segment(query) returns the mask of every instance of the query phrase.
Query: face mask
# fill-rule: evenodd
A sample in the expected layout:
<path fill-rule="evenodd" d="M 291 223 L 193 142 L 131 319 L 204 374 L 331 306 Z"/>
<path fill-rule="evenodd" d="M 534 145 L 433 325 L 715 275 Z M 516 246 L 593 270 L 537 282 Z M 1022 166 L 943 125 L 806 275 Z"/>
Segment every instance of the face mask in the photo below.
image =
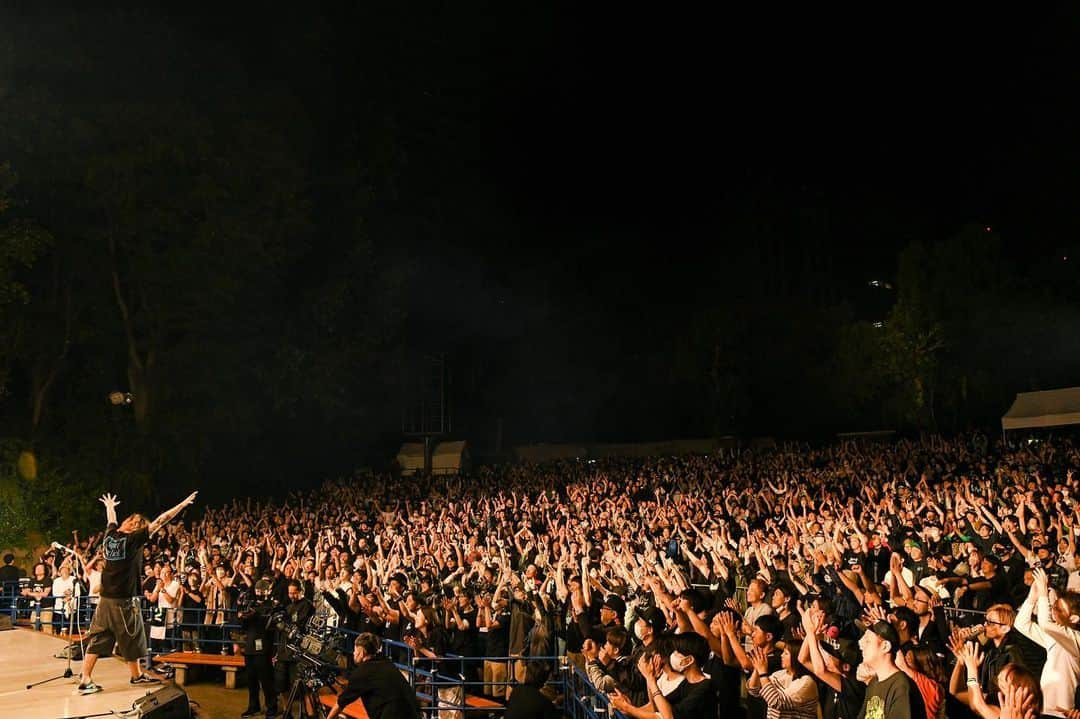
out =
<path fill-rule="evenodd" d="M 689 657 L 683 655 L 677 651 L 673 651 L 669 657 L 670 666 L 676 671 L 681 672 L 689 665 Z"/>

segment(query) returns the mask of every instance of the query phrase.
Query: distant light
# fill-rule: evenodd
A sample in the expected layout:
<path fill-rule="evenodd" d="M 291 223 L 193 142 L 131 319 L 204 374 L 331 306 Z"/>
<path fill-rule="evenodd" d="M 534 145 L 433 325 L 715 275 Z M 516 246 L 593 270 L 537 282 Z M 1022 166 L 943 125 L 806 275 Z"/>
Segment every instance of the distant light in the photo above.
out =
<path fill-rule="evenodd" d="M 873 323 L 873 327 L 876 328 L 883 328 L 886 324 L 882 321 L 877 321 Z"/>
<path fill-rule="evenodd" d="M 992 230 L 991 226 L 986 226 L 985 228 L 985 232 L 989 233 L 993 231 Z"/>
<path fill-rule="evenodd" d="M 882 283 L 878 280 L 871 280 L 869 283 L 870 286 L 875 287 L 880 287 Z"/>
<path fill-rule="evenodd" d="M 1062 259 L 1064 261 L 1068 261 L 1068 256 L 1063 256 Z"/>

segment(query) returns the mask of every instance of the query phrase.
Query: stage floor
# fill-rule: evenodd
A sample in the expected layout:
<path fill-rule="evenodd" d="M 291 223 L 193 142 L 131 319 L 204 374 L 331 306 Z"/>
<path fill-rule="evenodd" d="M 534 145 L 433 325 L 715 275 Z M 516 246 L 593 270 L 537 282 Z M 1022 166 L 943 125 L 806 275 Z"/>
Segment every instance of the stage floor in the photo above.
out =
<path fill-rule="evenodd" d="M 0 632 L 0 704 L 4 716 L 22 719 L 53 719 L 81 717 L 91 714 L 130 711 L 135 700 L 158 689 L 161 685 L 148 685 L 133 687 L 128 683 L 130 675 L 125 664 L 117 658 L 100 659 L 94 670 L 94 681 L 103 687 L 104 691 L 84 697 L 75 691 L 82 661 L 72 661 L 71 666 L 74 676 L 69 679 L 62 678 L 68 660 L 54 657 L 67 645 L 61 639 L 27 629 L 18 629 Z M 55 676 L 61 677 L 27 690 L 25 685 Z"/>

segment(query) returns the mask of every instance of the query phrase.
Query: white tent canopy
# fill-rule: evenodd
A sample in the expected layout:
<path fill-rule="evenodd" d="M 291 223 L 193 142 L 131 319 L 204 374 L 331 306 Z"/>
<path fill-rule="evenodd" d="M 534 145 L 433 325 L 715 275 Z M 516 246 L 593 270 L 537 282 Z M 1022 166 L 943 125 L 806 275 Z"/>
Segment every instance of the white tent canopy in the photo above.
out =
<path fill-rule="evenodd" d="M 1001 420 L 1003 431 L 1028 428 L 1042 428 L 1076 424 L 1080 424 L 1080 386 L 1053 390 L 1023 393 L 1018 393 L 1011 407 Z"/>

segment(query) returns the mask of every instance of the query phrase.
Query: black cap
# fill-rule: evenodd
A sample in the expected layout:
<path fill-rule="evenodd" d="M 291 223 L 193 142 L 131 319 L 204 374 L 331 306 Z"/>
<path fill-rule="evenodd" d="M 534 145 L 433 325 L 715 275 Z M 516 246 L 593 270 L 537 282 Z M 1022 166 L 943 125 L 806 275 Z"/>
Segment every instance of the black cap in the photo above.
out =
<path fill-rule="evenodd" d="M 840 638 L 834 639 L 827 637 L 823 637 L 820 642 L 821 648 L 844 663 L 848 664 L 851 668 L 860 664 L 862 660 L 861 653 L 856 642 L 849 639 Z"/>
<path fill-rule="evenodd" d="M 667 625 L 667 621 L 665 616 L 662 611 L 654 607 L 650 607 L 638 613 L 638 617 L 644 621 L 650 626 L 656 635 L 663 633 Z"/>
<path fill-rule="evenodd" d="M 608 594 L 602 605 L 616 612 L 620 618 L 624 617 L 626 610 L 626 605 L 624 600 L 616 594 Z"/>
<path fill-rule="evenodd" d="M 897 630 L 888 621 L 880 620 L 870 626 L 869 630 L 872 631 L 882 639 L 890 642 L 890 647 L 893 652 L 899 650 L 900 646 L 899 636 Z"/>

